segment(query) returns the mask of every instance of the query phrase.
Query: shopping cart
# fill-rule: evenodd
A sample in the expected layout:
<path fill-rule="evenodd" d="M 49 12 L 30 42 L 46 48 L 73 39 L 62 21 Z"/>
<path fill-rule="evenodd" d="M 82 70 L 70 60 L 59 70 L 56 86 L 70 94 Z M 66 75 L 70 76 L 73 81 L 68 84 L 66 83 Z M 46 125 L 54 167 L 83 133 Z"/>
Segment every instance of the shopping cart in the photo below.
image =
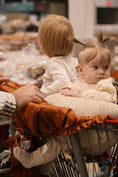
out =
<path fill-rule="evenodd" d="M 60 154 L 55 160 L 52 167 L 50 174 L 50 177 L 118 177 L 118 159 L 117 155 L 118 151 L 118 121 L 108 120 L 107 122 L 103 124 L 99 124 L 96 126 L 92 126 L 89 128 L 83 130 L 75 134 L 69 135 L 70 142 L 72 147 L 71 156 L 69 154 L 69 158 L 64 154 Z"/>

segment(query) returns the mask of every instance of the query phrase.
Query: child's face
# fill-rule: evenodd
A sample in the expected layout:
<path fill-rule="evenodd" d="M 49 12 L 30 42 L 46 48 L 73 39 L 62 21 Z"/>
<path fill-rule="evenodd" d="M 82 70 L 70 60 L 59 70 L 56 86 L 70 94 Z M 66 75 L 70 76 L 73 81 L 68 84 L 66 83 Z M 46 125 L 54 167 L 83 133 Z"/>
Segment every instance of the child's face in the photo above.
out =
<path fill-rule="evenodd" d="M 93 59 L 86 64 L 82 66 L 82 74 L 84 78 L 85 79 L 83 80 L 89 84 L 97 84 L 99 80 L 100 81 L 102 79 L 106 79 L 110 77 L 110 64 L 107 62 L 101 62 L 103 61 L 99 58 L 95 58 Z"/>

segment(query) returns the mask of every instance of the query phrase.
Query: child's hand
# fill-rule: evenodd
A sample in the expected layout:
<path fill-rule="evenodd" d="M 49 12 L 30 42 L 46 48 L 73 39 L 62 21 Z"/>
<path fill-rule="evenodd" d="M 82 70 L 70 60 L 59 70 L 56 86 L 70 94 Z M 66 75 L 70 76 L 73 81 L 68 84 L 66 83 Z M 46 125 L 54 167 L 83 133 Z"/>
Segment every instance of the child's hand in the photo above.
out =
<path fill-rule="evenodd" d="M 82 94 L 80 92 L 79 94 L 75 92 L 73 92 L 69 89 L 62 89 L 61 91 L 60 89 L 60 94 L 65 96 L 78 97 L 82 97 Z"/>
<path fill-rule="evenodd" d="M 5 76 L 4 74 L 0 73 L 0 85 L 2 82 L 9 81 L 9 77 Z"/>
<path fill-rule="evenodd" d="M 71 89 L 64 89 L 60 90 L 60 92 L 61 95 L 69 96 L 71 91 L 69 90 Z"/>

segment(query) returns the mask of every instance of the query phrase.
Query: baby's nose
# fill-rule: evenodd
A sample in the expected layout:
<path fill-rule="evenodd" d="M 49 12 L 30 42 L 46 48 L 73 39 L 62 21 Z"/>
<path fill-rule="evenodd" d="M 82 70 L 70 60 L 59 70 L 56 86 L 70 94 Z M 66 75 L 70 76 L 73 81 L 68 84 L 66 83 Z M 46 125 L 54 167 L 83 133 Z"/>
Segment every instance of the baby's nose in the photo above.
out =
<path fill-rule="evenodd" d="M 104 69 L 100 68 L 99 70 L 100 71 L 98 72 L 103 74 L 104 73 Z"/>

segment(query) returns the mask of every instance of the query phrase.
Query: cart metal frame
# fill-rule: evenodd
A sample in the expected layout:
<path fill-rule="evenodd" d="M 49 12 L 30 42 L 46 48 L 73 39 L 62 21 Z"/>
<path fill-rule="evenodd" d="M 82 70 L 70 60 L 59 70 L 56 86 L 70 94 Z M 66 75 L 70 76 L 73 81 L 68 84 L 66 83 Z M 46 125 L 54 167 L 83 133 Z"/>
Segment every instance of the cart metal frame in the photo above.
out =
<path fill-rule="evenodd" d="M 118 177 L 118 169 L 117 164 L 118 158 L 117 160 L 118 146 L 118 131 L 117 124 L 118 126 L 118 121 L 114 121 L 110 120 L 105 124 L 112 124 L 116 126 L 116 127 L 111 129 L 105 128 L 101 129 L 106 132 L 106 135 L 108 143 L 109 144 L 109 138 L 108 133 L 109 131 L 114 132 L 116 140 L 116 143 L 111 147 L 109 146 L 108 153 L 106 153 L 105 151 L 104 155 L 102 152 L 98 157 L 93 155 L 87 156 L 83 153 L 83 150 L 80 142 L 81 142 L 77 133 L 70 135 L 69 136 L 70 141 L 72 148 L 71 160 L 66 158 L 64 155 L 64 154 L 59 155 L 55 160 L 53 164 L 52 171 L 51 169 L 50 177 Z M 99 129 L 93 126 L 88 129 L 95 129 L 98 135 L 98 145 L 101 151 L 101 145 L 99 139 Z M 89 174 L 88 167 L 87 167 L 90 162 L 93 166 L 92 174 Z M 105 153 L 109 155 L 107 156 L 109 157 L 104 157 L 104 156 Z M 97 168 L 99 168 L 99 171 L 96 170 L 96 165 L 97 163 Z M 90 143 L 90 147 L 91 149 L 91 145 Z M 115 168 L 115 172 L 114 174 L 114 170 Z"/>

